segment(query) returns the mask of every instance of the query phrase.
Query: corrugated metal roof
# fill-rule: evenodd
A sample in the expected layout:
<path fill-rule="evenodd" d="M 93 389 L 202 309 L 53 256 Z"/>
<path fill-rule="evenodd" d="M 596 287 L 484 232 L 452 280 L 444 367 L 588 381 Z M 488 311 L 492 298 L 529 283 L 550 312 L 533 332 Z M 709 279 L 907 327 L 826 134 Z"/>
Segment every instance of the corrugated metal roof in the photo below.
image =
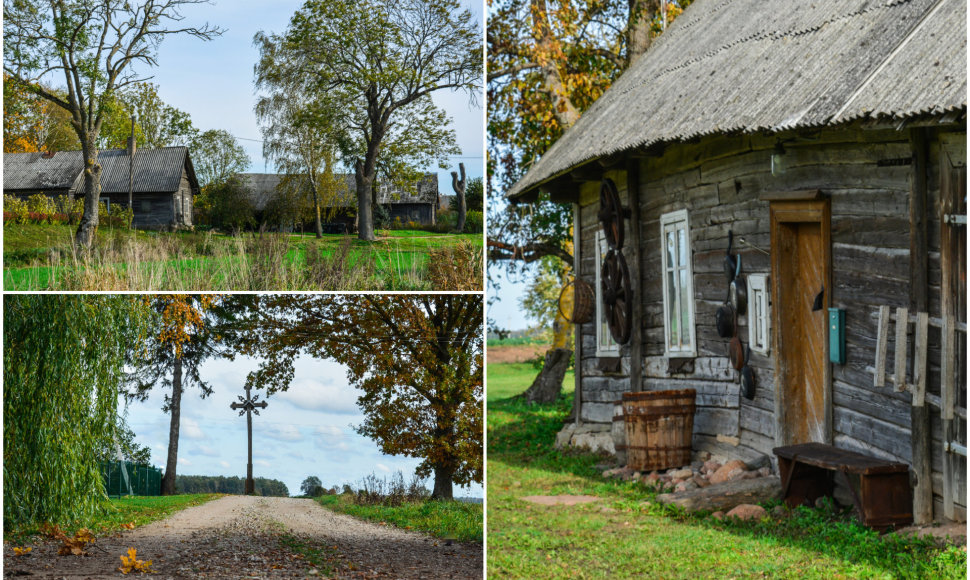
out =
<path fill-rule="evenodd" d="M 966 108 L 965 0 L 814 0 L 806 3 L 757 0 L 697 0 L 611 88 L 559 139 L 508 193 L 513 198 L 583 163 L 621 151 L 719 133 L 773 131 L 824 125 L 861 115 L 909 116 L 937 108 Z M 912 74 L 921 67 L 940 68 L 939 73 Z M 953 30 L 946 30 L 946 17 L 961 21 L 951 23 Z M 965 16 L 952 17 L 954 11 Z"/>
<path fill-rule="evenodd" d="M 3 154 L 4 165 L 3 190 L 70 189 L 83 190 L 83 160 L 81 151 L 56 152 L 49 160 L 41 153 Z M 197 191 L 198 187 L 186 146 L 155 149 L 140 149 L 135 152 L 133 171 L 133 188 L 135 192 L 150 193 L 174 192 L 179 189 L 183 168 L 187 170 L 191 188 Z M 102 167 L 101 184 L 103 193 L 127 193 L 129 189 L 129 157 L 126 149 L 99 150 L 98 160 Z"/>

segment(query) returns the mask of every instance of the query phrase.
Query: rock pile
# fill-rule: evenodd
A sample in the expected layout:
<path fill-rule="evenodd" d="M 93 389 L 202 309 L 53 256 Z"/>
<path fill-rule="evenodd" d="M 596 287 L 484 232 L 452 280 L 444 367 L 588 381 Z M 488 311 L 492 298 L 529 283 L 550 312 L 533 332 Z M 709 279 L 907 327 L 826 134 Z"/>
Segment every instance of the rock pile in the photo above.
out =
<path fill-rule="evenodd" d="M 728 482 L 771 476 L 771 468 L 766 466 L 753 469 L 741 460 L 707 456 L 706 460 L 696 460 L 688 466 L 661 471 L 639 472 L 625 466 L 608 469 L 602 472 L 603 477 L 620 479 L 626 481 L 638 481 L 655 488 L 660 493 L 671 492 L 675 493 L 684 492 Z"/>

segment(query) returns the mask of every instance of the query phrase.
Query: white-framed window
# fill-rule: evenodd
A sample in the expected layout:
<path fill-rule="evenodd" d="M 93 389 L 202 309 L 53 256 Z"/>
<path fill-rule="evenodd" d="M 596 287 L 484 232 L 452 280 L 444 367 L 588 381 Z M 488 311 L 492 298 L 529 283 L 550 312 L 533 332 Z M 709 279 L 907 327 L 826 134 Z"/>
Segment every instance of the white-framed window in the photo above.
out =
<path fill-rule="evenodd" d="M 661 215 L 661 241 L 663 281 L 663 293 L 665 340 L 665 352 L 668 357 L 681 357 L 696 356 L 695 313 L 693 293 L 692 258 L 689 224 L 687 210 L 680 210 Z"/>
<path fill-rule="evenodd" d="M 747 277 L 747 299 L 749 342 L 751 350 L 766 355 L 770 353 L 770 330 L 768 274 L 752 274 Z"/>
<path fill-rule="evenodd" d="M 596 335 L 596 356 L 612 356 L 618 354 L 619 346 L 614 340 L 608 326 L 605 310 L 603 306 L 601 275 L 602 264 L 609 250 L 603 230 L 596 230 L 596 242 L 595 263 Z"/>

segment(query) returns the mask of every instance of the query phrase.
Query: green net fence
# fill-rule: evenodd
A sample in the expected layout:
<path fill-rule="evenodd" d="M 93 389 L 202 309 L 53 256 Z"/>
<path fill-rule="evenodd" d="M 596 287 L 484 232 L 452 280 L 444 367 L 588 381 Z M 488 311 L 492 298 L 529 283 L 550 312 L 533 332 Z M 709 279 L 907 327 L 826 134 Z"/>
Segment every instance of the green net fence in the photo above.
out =
<path fill-rule="evenodd" d="M 125 495 L 155 496 L 160 495 L 162 473 L 160 469 L 146 465 L 139 465 L 129 462 L 113 461 L 115 462 L 104 462 L 100 464 L 106 492 L 109 497 L 119 497 Z"/>

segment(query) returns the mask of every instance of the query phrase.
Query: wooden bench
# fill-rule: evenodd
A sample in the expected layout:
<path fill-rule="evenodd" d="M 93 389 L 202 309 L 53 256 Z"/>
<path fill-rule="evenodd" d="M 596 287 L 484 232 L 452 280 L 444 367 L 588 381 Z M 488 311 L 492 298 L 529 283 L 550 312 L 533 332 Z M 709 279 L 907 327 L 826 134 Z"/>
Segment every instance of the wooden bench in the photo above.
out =
<path fill-rule="evenodd" d="M 819 443 L 807 443 L 774 448 L 773 452 L 778 457 L 779 469 L 782 485 L 782 497 L 788 506 L 813 505 L 816 499 L 823 496 L 832 496 L 835 485 L 835 477 L 839 476 L 850 491 L 860 521 L 865 525 L 881 531 L 896 526 L 912 523 L 912 496 L 908 464 L 889 461 Z"/>

